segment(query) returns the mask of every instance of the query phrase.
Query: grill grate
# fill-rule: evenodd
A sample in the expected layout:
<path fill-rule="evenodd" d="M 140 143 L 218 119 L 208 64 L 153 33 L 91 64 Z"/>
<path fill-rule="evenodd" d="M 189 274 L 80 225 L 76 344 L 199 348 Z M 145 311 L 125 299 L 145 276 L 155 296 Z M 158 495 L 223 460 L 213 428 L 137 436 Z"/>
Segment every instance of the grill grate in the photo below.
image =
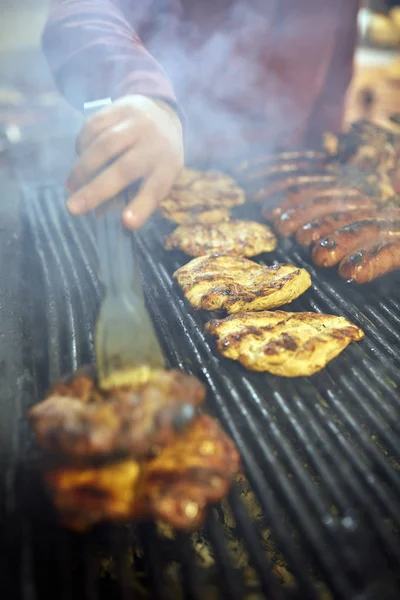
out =
<path fill-rule="evenodd" d="M 306 379 L 286 380 L 266 374 L 254 374 L 220 356 L 203 329 L 209 314 L 192 312 L 173 282 L 171 273 L 188 259 L 179 253 L 165 253 L 161 242 L 167 226 L 156 217 L 140 235 L 139 245 L 147 301 L 169 364 L 201 377 L 209 386 L 208 409 L 216 414 L 240 450 L 250 489 L 235 485 L 225 506 L 210 509 L 204 530 L 192 537 L 182 534 L 171 540 L 149 524 L 134 528 L 100 527 L 88 536 L 75 536 L 59 529 L 30 462 L 32 447 L 24 416 L 28 406 L 42 398 L 51 381 L 93 359 L 93 328 L 101 290 L 96 274 L 96 252 L 89 219 L 72 219 L 65 214 L 63 191 L 52 184 L 24 190 L 22 202 L 24 220 L 25 288 L 31 299 L 25 327 L 25 367 L 18 399 L 21 417 L 16 424 L 16 465 L 9 478 L 9 488 L 20 504 L 10 504 L 9 531 L 13 553 L 7 562 L 20 589 L 6 598 L 41 599 L 55 590 L 64 598 L 142 598 L 142 582 L 151 586 L 151 598 L 203 598 L 257 599 L 321 598 L 394 600 L 399 594 L 400 539 L 397 531 L 400 526 L 400 396 L 399 391 L 400 301 L 395 293 L 400 279 L 395 274 L 365 288 L 350 288 L 331 275 L 315 271 L 305 254 L 285 242 L 271 258 L 307 267 L 313 278 L 313 289 L 292 304 L 293 310 L 316 310 L 346 316 L 365 330 L 366 339 L 352 345 L 322 372 Z M 103 556 L 112 559 L 115 578 L 98 576 Z M 132 544 L 140 550 L 131 565 Z M 278 577 L 287 578 L 283 586 Z"/>

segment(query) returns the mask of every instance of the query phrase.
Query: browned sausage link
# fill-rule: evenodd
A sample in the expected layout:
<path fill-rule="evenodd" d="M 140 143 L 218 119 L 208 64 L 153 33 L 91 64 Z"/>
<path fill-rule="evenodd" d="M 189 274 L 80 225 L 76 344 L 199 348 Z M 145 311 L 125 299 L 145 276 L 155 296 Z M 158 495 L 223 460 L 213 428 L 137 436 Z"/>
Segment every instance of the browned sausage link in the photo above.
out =
<path fill-rule="evenodd" d="M 342 227 L 361 220 L 379 217 L 376 208 L 371 209 L 349 210 L 335 212 L 315 219 L 307 223 L 298 229 L 295 236 L 297 243 L 303 247 L 307 247 L 313 243 L 317 242 L 320 238 L 328 235 L 332 232 Z"/>
<path fill-rule="evenodd" d="M 320 173 L 323 169 L 323 162 L 311 161 L 304 161 L 290 162 L 285 162 L 276 164 L 264 165 L 255 170 L 253 170 L 247 174 L 246 179 L 242 178 L 241 181 L 245 181 L 249 183 L 259 180 L 265 183 L 296 175 L 304 175 L 308 173 Z"/>
<path fill-rule="evenodd" d="M 340 276 L 349 281 L 359 284 L 367 283 L 392 271 L 400 269 L 400 241 L 386 241 L 371 245 L 352 254 L 343 259 L 339 267 L 339 272 Z"/>
<path fill-rule="evenodd" d="M 275 229 L 279 235 L 286 237 L 291 235 L 302 226 L 306 223 L 318 217 L 330 214 L 342 210 L 352 210 L 375 206 L 374 202 L 371 198 L 364 196 L 359 193 L 359 195 L 328 197 L 322 195 L 307 203 L 294 206 L 274 219 L 274 225 Z"/>
<path fill-rule="evenodd" d="M 253 191 L 248 191 L 247 196 L 248 200 L 255 202 L 265 202 L 275 207 L 277 203 L 277 196 L 281 194 L 280 198 L 278 200 L 285 196 L 288 191 L 295 186 L 300 189 L 300 188 L 311 187 L 317 185 L 331 185 L 337 181 L 337 176 L 333 174 L 309 174 L 305 175 L 301 175 L 291 176 L 284 179 L 275 181 Z"/>
<path fill-rule="evenodd" d="M 327 199 L 333 197 L 333 198 L 342 197 L 359 197 L 361 193 L 359 189 L 346 187 L 340 187 L 336 184 L 325 187 L 325 189 L 318 186 L 318 188 L 312 188 L 295 193 L 291 193 L 275 208 L 271 211 L 265 210 L 263 213 L 264 218 L 271 221 L 275 220 L 282 214 L 291 208 L 301 204 L 311 203 L 315 199 L 323 196 Z"/>
<path fill-rule="evenodd" d="M 391 221 L 366 220 L 359 221 L 350 225 L 343 227 L 317 242 L 313 249 L 312 256 L 313 261 L 317 266 L 324 267 L 330 267 L 335 265 L 341 261 L 345 256 L 363 246 L 379 240 L 386 239 L 393 237 L 400 237 L 400 221 Z"/>
<path fill-rule="evenodd" d="M 304 150 L 298 150 L 296 151 L 285 151 L 264 155 L 257 155 L 240 163 L 234 170 L 237 175 L 243 175 L 246 177 L 247 173 L 264 166 L 286 163 L 317 162 L 324 162 L 328 156 L 324 151 Z"/>
<path fill-rule="evenodd" d="M 307 223 L 297 230 L 296 235 L 296 240 L 301 246 L 306 247 L 316 242 L 321 238 L 326 236 L 338 229 L 344 226 L 349 225 L 358 221 L 370 219 L 373 220 L 390 220 L 390 218 L 400 219 L 400 209 L 394 209 L 382 211 L 382 209 L 376 208 L 365 208 L 367 209 L 348 210 L 337 212 L 320 217 Z"/>

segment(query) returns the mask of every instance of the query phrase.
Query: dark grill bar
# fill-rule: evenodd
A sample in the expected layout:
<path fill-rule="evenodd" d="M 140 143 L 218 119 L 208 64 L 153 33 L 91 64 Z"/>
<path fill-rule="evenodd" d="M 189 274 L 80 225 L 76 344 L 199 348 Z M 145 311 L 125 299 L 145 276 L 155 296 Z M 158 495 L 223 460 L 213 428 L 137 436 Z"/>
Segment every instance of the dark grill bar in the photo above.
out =
<path fill-rule="evenodd" d="M 9 598 L 44 598 L 46 593 L 67 599 L 141 598 L 143 588 L 150 588 L 150 598 L 303 599 L 338 599 L 393 600 L 399 598 L 400 586 L 400 424 L 400 325 L 399 276 L 395 274 L 363 288 L 350 288 L 330 273 L 315 270 L 306 254 L 286 243 L 264 261 L 292 262 L 310 270 L 314 287 L 291 305 L 290 310 L 316 310 L 345 316 L 365 330 L 365 340 L 352 346 L 314 377 L 290 380 L 251 372 L 220 356 L 203 327 L 211 315 L 191 310 L 170 275 L 189 259 L 182 254 L 163 251 L 162 240 L 169 227 L 156 217 L 141 233 L 139 242 L 146 297 L 161 342 L 170 364 L 198 376 L 208 384 L 207 408 L 218 417 L 239 448 L 249 486 L 237 483 L 224 506 L 211 508 L 203 531 L 190 536 L 181 534 L 172 539 L 150 524 L 125 527 L 102 526 L 84 537 L 71 534 L 59 528 L 32 465 L 34 450 L 24 416 L 29 406 L 42 398 L 51 382 L 82 364 L 93 361 L 93 330 L 101 292 L 96 269 L 96 250 L 89 219 L 73 219 L 66 214 L 62 189 L 51 183 L 24 190 L 21 200 L 24 254 L 22 278 L 25 292 L 25 370 L 20 379 L 20 417 L 15 423 L 15 463 L 10 476 L 7 495 L 9 519 L 15 518 L 19 526 L 10 542 L 17 560 L 8 559 L 11 580 L 25 581 Z M 104 556 L 112 565 L 113 577 L 101 576 Z M 282 585 L 278 573 L 290 573 L 292 581 Z"/>

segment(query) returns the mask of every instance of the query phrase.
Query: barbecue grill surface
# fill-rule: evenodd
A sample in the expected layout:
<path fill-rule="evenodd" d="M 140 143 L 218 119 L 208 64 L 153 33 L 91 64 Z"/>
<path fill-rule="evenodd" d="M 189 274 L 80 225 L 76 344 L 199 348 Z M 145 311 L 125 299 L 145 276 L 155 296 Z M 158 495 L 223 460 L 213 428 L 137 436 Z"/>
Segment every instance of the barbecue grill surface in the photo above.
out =
<path fill-rule="evenodd" d="M 203 332 L 210 313 L 194 313 L 171 278 L 173 271 L 190 259 L 179 253 L 166 253 L 161 241 L 171 228 L 156 217 L 140 234 L 139 245 L 147 302 L 170 365 L 200 377 L 209 387 L 207 406 L 219 419 L 240 450 L 250 490 L 236 484 L 229 497 L 229 511 L 220 507 L 210 509 L 206 527 L 194 537 L 179 535 L 172 541 L 149 523 L 139 527 L 101 526 L 89 535 L 74 535 L 60 528 L 36 472 L 35 449 L 24 416 L 31 405 L 43 398 L 51 382 L 93 359 L 93 329 L 102 291 L 97 276 L 97 257 L 89 219 L 73 219 L 66 214 L 62 189 L 52 184 L 25 189 L 21 198 L 22 232 L 22 258 L 20 288 L 23 309 L 19 320 L 24 342 L 13 411 L 1 409 L 10 433 L 13 458 L 6 473 L 2 508 L 0 598 L 28 600 L 50 597 L 68 599 L 132 598 L 253 599 L 323 598 L 385 600 L 400 598 L 400 466 L 399 462 L 400 434 L 400 319 L 399 276 L 394 274 L 363 288 L 353 288 L 340 281 L 334 273 L 314 270 L 308 255 L 285 241 L 275 253 L 260 257 L 260 262 L 291 262 L 310 271 L 314 287 L 289 306 L 291 310 L 314 310 L 345 316 L 365 330 L 365 340 L 351 346 L 321 372 L 309 378 L 287 380 L 267 374 L 251 373 L 219 355 L 212 339 Z M 294 577 L 283 586 L 276 575 L 283 564 Z M 242 207 L 237 213 L 249 215 L 250 207 Z"/>

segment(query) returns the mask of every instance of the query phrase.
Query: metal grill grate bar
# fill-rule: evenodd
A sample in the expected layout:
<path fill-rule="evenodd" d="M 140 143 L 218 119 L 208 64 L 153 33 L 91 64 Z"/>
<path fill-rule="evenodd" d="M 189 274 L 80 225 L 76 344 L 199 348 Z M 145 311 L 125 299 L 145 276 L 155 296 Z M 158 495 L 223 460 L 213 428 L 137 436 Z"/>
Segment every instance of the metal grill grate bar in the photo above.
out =
<path fill-rule="evenodd" d="M 203 378 L 209 384 L 208 409 L 215 412 L 240 449 L 246 474 L 264 515 L 264 520 L 295 579 L 298 598 L 319 598 L 317 579 L 324 582 L 339 600 L 367 596 L 374 600 L 384 600 L 385 596 L 374 591 L 378 581 L 385 581 L 384 590 L 400 589 L 395 573 L 400 563 L 400 543 L 392 529 L 400 526 L 400 475 L 396 468 L 400 438 L 399 353 L 398 316 L 391 313 L 400 306 L 395 297 L 381 299 L 374 289 L 363 297 L 359 290 L 334 284 L 315 270 L 301 253 L 290 248 L 278 250 L 272 258 L 285 262 L 293 262 L 310 270 L 314 288 L 293 304 L 293 310 L 315 310 L 345 315 L 363 328 L 367 338 L 360 344 L 354 344 L 321 373 L 307 379 L 285 380 L 266 374 L 254 374 L 219 356 L 202 328 L 210 315 L 194 314 L 171 279 L 172 271 L 188 260 L 177 253 L 166 254 L 162 246 L 163 225 L 156 219 L 139 238 L 147 301 L 169 363 Z M 93 357 L 92 330 L 101 290 L 96 274 L 97 259 L 89 221 L 71 220 L 60 207 L 64 197 L 59 188 L 35 189 L 23 199 L 28 217 L 29 242 L 36 253 L 43 285 L 34 298 L 44 298 L 39 320 L 48 339 L 45 356 L 34 356 L 35 372 L 41 381 L 37 390 L 31 390 L 31 401 L 44 393 L 49 382 Z M 164 576 L 172 559 L 180 562 L 184 598 L 205 599 L 206 581 L 196 567 L 196 555 L 188 537 L 180 536 L 166 548 L 153 526 L 142 525 L 137 529 L 144 549 L 154 597 L 169 598 Z M 278 585 L 264 550 L 263 541 L 250 518 L 242 496 L 235 487 L 229 497 L 229 505 L 236 522 L 236 529 L 249 555 L 249 563 L 257 574 L 259 590 L 268 598 L 280 600 L 293 596 Z M 220 519 L 211 510 L 205 531 L 217 562 L 221 582 L 229 591 L 229 597 L 243 599 L 248 591 L 241 570 L 235 568 Z M 98 598 L 95 551 L 90 546 L 82 549 L 85 560 L 82 576 L 91 600 Z M 123 533 L 116 533 L 116 543 L 108 544 L 118 566 L 120 598 L 129 598 L 130 584 L 123 552 L 118 554 L 118 541 Z M 67 557 L 60 561 L 68 573 Z M 35 344 L 42 343 L 36 330 Z M 73 597 L 74 585 L 66 600 Z"/>

